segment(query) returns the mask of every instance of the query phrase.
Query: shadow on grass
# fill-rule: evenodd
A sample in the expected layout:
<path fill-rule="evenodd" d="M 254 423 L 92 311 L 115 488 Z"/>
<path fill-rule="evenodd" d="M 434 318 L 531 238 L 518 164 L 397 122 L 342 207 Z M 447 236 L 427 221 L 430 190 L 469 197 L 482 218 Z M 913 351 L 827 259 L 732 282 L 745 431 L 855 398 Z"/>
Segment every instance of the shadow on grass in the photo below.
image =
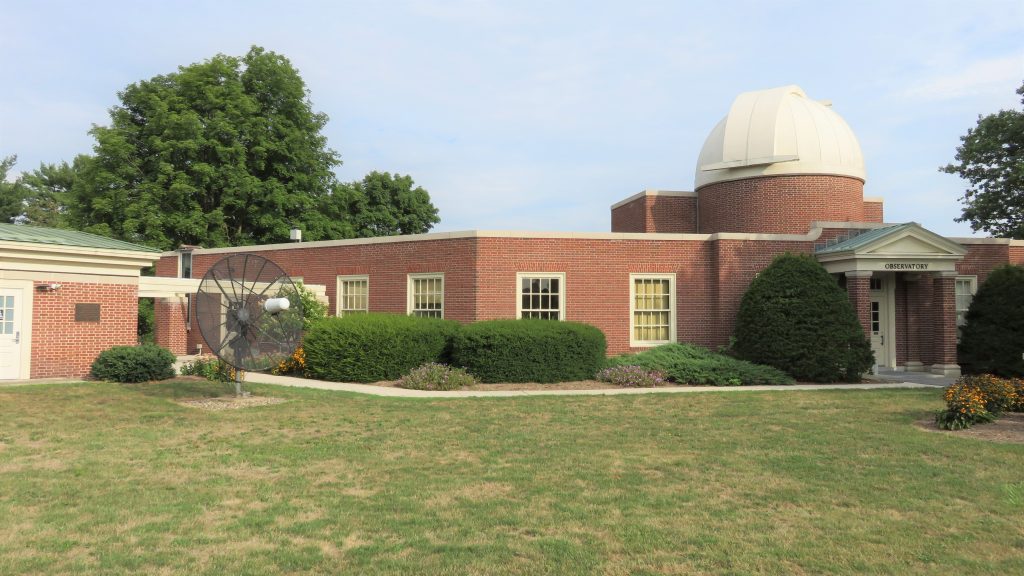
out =
<path fill-rule="evenodd" d="M 233 397 L 235 393 L 233 383 L 227 382 L 217 382 L 199 379 L 185 378 L 175 378 L 170 380 L 138 383 L 127 383 L 121 384 L 122 388 L 145 396 L 175 400 L 180 399 L 214 398 L 219 397 Z"/>

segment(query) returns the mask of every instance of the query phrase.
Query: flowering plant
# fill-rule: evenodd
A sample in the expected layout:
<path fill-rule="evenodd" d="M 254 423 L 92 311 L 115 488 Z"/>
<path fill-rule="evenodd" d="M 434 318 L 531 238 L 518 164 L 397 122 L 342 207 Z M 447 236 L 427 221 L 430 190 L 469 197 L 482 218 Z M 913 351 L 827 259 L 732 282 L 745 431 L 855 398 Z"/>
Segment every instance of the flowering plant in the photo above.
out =
<path fill-rule="evenodd" d="M 282 375 L 297 374 L 301 376 L 306 376 L 306 360 L 304 351 L 302 346 L 299 346 L 290 357 L 280 361 L 277 365 L 271 368 L 271 373 L 277 375 Z"/>
<path fill-rule="evenodd" d="M 615 366 L 603 369 L 597 375 L 597 380 L 625 387 L 654 387 L 665 384 L 666 378 L 664 374 L 656 371 L 652 371 L 640 366 L 630 365 L 625 365 L 621 366 Z"/>
<path fill-rule="evenodd" d="M 989 374 L 971 376 L 963 376 L 945 390 L 943 398 L 947 405 L 947 409 L 936 414 L 936 421 L 940 428 L 951 430 L 965 429 L 976 423 L 991 422 L 1002 412 L 1013 408 L 1018 401 L 1017 390 L 1011 382 Z"/>

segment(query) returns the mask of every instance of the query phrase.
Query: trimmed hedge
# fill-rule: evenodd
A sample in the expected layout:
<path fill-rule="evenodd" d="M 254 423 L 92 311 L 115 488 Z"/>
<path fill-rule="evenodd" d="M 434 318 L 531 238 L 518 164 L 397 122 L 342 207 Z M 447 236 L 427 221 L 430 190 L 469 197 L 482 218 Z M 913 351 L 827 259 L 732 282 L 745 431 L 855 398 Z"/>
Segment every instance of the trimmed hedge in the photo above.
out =
<path fill-rule="evenodd" d="M 606 348 L 605 336 L 597 327 L 580 323 L 533 319 L 483 321 L 465 326 L 455 335 L 452 347 L 452 359 L 454 364 L 464 367 L 481 382 L 533 382 L 546 383 L 592 379 L 603 365 Z"/>
<path fill-rule="evenodd" d="M 1007 265 L 994 269 L 979 287 L 966 314 L 966 323 L 962 329 L 960 343 L 958 347 L 958 361 L 966 374 L 979 374 L 990 373 L 1004 378 L 1024 377 L 1024 360 L 1021 355 L 1024 350 L 1024 267 Z"/>
<path fill-rule="evenodd" d="M 421 365 L 428 363 L 447 363 L 452 335 L 459 331 L 459 324 L 453 321 L 393 314 L 373 313 L 327 318 L 314 323 L 303 339 L 307 373 L 312 377 L 331 381 L 372 382 L 397 379 Z"/>
<path fill-rule="evenodd" d="M 671 380 L 680 384 L 720 386 L 763 385 L 789 385 L 794 383 L 794 379 L 784 372 L 770 366 L 760 365 L 721 354 L 715 353 L 701 347 L 687 344 L 672 343 L 663 345 L 635 354 L 625 354 L 608 359 L 606 363 L 609 367 L 620 366 L 639 366 L 649 370 L 662 372 Z"/>
<path fill-rule="evenodd" d="M 849 381 L 857 383 L 873 364 L 873 353 L 847 294 L 821 264 L 809 255 L 788 253 L 779 256 L 755 278 L 742 299 L 736 321 L 734 349 L 738 357 L 755 363 L 773 366 L 802 381 L 821 382 Z"/>
<path fill-rule="evenodd" d="M 168 379 L 176 375 L 173 367 L 176 357 L 169 350 L 152 344 L 146 344 L 137 346 L 115 346 L 101 352 L 91 365 L 91 376 L 97 379 L 118 382 L 139 382 Z"/>

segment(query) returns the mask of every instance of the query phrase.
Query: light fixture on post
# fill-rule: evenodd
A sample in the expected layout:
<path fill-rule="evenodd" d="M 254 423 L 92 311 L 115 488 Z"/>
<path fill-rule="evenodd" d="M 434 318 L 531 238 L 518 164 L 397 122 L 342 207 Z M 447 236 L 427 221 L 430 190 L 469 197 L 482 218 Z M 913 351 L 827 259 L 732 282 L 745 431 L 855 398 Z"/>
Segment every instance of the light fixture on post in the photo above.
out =
<path fill-rule="evenodd" d="M 293 242 L 302 242 L 302 233 L 301 229 L 297 226 L 293 225 L 290 230 L 290 240 Z"/>

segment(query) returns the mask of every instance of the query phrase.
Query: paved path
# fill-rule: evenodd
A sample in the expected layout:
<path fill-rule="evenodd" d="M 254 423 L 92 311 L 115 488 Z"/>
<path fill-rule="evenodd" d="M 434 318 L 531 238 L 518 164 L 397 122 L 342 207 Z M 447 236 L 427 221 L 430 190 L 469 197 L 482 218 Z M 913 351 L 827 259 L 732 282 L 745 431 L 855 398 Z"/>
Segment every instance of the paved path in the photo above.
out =
<path fill-rule="evenodd" d="M 895 382 L 909 382 L 927 385 L 937 387 L 946 387 L 953 383 L 958 377 L 940 375 L 923 372 L 912 372 L 887 370 L 875 375 L 875 378 Z"/>
<path fill-rule="evenodd" d="M 677 393 L 685 393 L 714 391 L 719 392 L 811 390 L 862 390 L 904 388 L 931 388 L 931 385 L 911 382 L 897 383 L 820 385 L 816 384 L 807 384 L 787 386 L 746 386 L 726 387 L 704 386 L 649 388 L 627 388 L 584 390 L 506 390 L 484 391 L 480 390 L 464 391 L 426 391 L 361 384 L 331 382 L 250 372 L 245 375 L 247 382 L 351 392 L 380 396 L 416 398 L 516 397 L 521 396 L 584 396 Z"/>

